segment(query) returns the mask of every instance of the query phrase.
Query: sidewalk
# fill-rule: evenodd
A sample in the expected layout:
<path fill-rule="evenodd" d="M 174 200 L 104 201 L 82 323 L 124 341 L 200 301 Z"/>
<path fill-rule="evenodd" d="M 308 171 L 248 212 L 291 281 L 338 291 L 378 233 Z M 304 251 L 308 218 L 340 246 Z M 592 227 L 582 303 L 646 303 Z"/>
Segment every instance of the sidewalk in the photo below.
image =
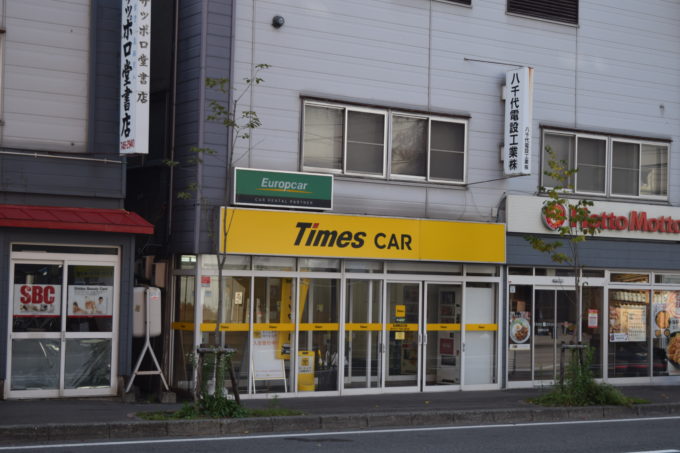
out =
<path fill-rule="evenodd" d="M 289 417 L 269 417 L 245 419 L 146 421 L 135 416 L 137 412 L 178 410 L 182 404 L 138 403 L 125 403 L 116 398 L 103 398 L 44 400 L 18 400 L 0 401 L 0 444 L 25 443 L 27 438 L 35 442 L 121 439 L 149 437 L 211 436 L 244 433 L 358 429 L 362 428 L 491 423 L 508 423 L 672 415 L 680 414 L 680 386 L 637 386 L 620 388 L 626 395 L 647 400 L 651 403 L 630 407 L 545 408 L 533 405 L 525 401 L 542 393 L 540 389 L 393 394 L 351 396 L 279 398 L 276 403 L 279 407 L 301 410 L 305 415 Z M 249 408 L 265 408 L 274 404 L 271 400 L 244 400 L 243 405 Z"/>

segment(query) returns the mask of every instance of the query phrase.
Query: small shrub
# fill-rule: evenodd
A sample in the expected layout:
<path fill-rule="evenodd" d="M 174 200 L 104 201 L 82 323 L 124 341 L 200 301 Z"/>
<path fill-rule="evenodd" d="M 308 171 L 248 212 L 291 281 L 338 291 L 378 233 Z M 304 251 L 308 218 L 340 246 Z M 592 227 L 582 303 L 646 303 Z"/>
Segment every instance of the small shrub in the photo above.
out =
<path fill-rule="evenodd" d="M 628 406 L 645 401 L 627 397 L 617 389 L 609 384 L 597 383 L 592 374 L 591 367 L 593 352 L 593 348 L 587 348 L 583 351 L 582 360 L 579 359 L 577 350 L 571 350 L 571 360 L 565 370 L 565 383 L 555 387 L 548 393 L 531 400 L 533 403 L 545 406 L 581 406 L 604 405 L 618 405 Z"/>
<path fill-rule="evenodd" d="M 205 395 L 196 403 L 199 415 L 214 418 L 241 418 L 247 416 L 247 411 L 234 401 L 225 397 L 216 395 Z"/>

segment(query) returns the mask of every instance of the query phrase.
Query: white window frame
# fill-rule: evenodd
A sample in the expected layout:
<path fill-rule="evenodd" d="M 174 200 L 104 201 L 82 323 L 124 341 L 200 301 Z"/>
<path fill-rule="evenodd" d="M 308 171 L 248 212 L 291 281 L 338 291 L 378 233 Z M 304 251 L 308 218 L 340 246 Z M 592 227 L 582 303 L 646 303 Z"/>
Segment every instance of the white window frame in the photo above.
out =
<path fill-rule="evenodd" d="M 618 197 L 635 199 L 668 200 L 669 195 L 670 165 L 671 150 L 670 149 L 670 143 L 648 140 L 638 140 L 625 138 L 611 137 L 610 140 L 610 153 L 613 160 L 613 150 L 614 142 L 625 143 L 632 143 L 638 145 L 639 158 L 638 167 L 638 195 L 621 195 L 612 193 L 611 197 Z M 641 195 L 642 179 L 642 147 L 646 145 L 649 146 L 661 146 L 666 148 L 666 173 L 665 177 L 666 185 L 665 191 L 667 195 Z"/>
<path fill-rule="evenodd" d="M 431 134 L 431 118 L 427 115 L 412 114 L 394 111 L 389 114 L 389 141 L 388 166 L 389 178 L 397 180 L 426 181 L 429 179 L 430 167 L 430 156 Z M 393 122 L 394 116 L 423 120 L 427 120 L 426 157 L 426 172 L 425 176 L 406 175 L 392 172 L 393 128 Z"/>
<path fill-rule="evenodd" d="M 304 101 L 302 111 L 302 124 L 301 145 L 302 149 L 301 164 L 302 168 L 306 171 L 311 171 L 329 173 L 383 179 L 386 177 L 386 161 L 388 130 L 388 112 L 384 110 L 370 108 L 350 106 L 341 104 L 336 104 L 313 101 Z M 343 119 L 342 152 L 342 164 L 340 169 L 326 167 L 308 166 L 304 164 L 305 153 L 304 146 L 304 125 L 306 121 L 306 106 L 319 107 L 342 111 Z M 354 172 L 347 170 L 347 146 L 348 116 L 350 111 L 383 115 L 384 124 L 383 137 L 382 173 Z"/>
<path fill-rule="evenodd" d="M 308 171 L 369 178 L 374 179 L 383 179 L 399 181 L 430 182 L 451 185 L 466 185 L 467 179 L 468 131 L 469 131 L 468 120 L 465 119 L 420 113 L 407 112 L 394 109 L 357 106 L 339 103 L 334 103 L 311 100 L 303 100 L 302 106 L 301 145 L 302 150 L 300 161 L 300 165 L 303 171 Z M 338 169 L 305 165 L 304 132 L 306 110 L 307 106 L 321 107 L 343 111 L 343 121 L 342 168 Z M 383 157 L 382 174 L 347 171 L 347 153 L 348 115 L 350 111 L 370 113 L 383 115 L 385 121 L 383 143 Z M 394 116 L 427 120 L 427 137 L 426 176 L 405 175 L 392 173 L 392 121 Z M 431 176 L 431 147 L 432 121 L 456 124 L 462 124 L 464 128 L 463 147 L 463 180 L 444 179 Z"/>
<path fill-rule="evenodd" d="M 384 179 L 386 176 L 386 161 L 388 145 L 388 120 L 389 112 L 385 110 L 361 107 L 348 106 L 344 106 L 343 149 L 343 174 L 355 176 L 360 176 L 372 178 L 379 178 Z M 369 113 L 383 116 L 383 135 L 382 166 L 382 171 L 380 174 L 376 173 L 349 171 L 347 168 L 348 120 L 350 111 L 352 112 Z"/>
<path fill-rule="evenodd" d="M 574 149 L 569 158 L 575 167 L 578 163 L 578 138 L 585 138 L 601 140 L 606 142 L 605 192 L 597 192 L 578 190 L 578 171 L 574 177 L 572 193 L 605 197 L 615 199 L 646 200 L 652 200 L 667 201 L 669 197 L 669 178 L 671 151 L 669 142 L 644 139 L 635 139 L 603 134 L 586 133 L 565 131 L 546 128 L 542 130 L 541 167 L 541 185 L 547 188 L 551 187 L 544 184 L 545 176 L 542 172 L 546 170 L 545 147 L 547 142 L 546 135 L 560 135 L 574 138 Z M 640 150 L 640 156 L 638 170 L 638 195 L 615 194 L 612 189 L 613 183 L 613 142 L 626 143 L 632 143 L 638 145 Z M 641 152 L 644 145 L 666 147 L 666 173 L 665 177 L 666 185 L 666 195 L 641 195 L 640 190 L 642 183 L 640 179 L 642 166 Z"/>
<path fill-rule="evenodd" d="M 575 134 L 574 165 L 578 165 L 579 160 L 578 159 L 579 147 L 578 142 L 580 138 L 599 140 L 605 142 L 605 162 L 604 185 L 604 189 L 602 192 L 577 190 L 578 186 L 578 179 L 579 173 L 576 171 L 574 178 L 574 192 L 591 195 L 606 196 L 609 185 L 610 177 L 610 168 L 608 156 L 609 141 L 607 137 L 605 136 L 589 134 Z"/>
<path fill-rule="evenodd" d="M 465 184 L 467 180 L 467 168 L 468 146 L 468 135 L 469 127 L 467 119 L 459 119 L 434 115 L 430 115 L 428 123 L 428 155 L 427 180 L 430 182 L 444 183 L 448 184 L 461 185 Z M 457 180 L 436 178 L 431 176 L 431 137 L 432 121 L 460 124 L 464 125 L 463 144 L 463 175 L 462 180 L 458 181 Z"/>

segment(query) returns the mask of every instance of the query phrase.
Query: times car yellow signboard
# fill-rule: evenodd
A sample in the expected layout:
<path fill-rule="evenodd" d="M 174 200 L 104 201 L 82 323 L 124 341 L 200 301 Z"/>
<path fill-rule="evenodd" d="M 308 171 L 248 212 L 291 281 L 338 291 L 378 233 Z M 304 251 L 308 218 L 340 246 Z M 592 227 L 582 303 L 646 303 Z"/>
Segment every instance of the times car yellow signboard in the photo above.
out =
<path fill-rule="evenodd" d="M 505 229 L 503 224 L 446 221 L 329 214 L 232 208 L 222 208 L 220 223 L 220 252 L 235 254 L 332 257 L 496 263 L 505 263 Z"/>

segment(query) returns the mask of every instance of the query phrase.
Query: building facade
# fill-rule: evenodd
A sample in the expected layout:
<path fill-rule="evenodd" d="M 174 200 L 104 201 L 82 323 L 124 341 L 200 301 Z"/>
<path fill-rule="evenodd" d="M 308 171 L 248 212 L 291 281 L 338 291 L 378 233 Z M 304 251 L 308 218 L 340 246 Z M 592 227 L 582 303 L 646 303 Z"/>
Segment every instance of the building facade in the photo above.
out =
<path fill-rule="evenodd" d="M 225 344 L 238 350 L 234 360 L 240 394 L 345 394 L 370 392 L 491 389 L 551 384 L 560 376 L 560 344 L 580 341 L 593 347 L 596 377 L 612 383 L 677 382 L 676 332 L 680 330 L 680 264 L 676 258 L 680 193 L 673 183 L 680 169 L 672 154 L 680 131 L 679 74 L 680 7 L 662 0 L 635 4 L 604 0 L 553 2 L 486 0 L 320 1 L 196 0 L 176 2 L 175 20 L 166 21 L 174 44 L 171 107 L 163 110 L 170 133 L 159 153 L 176 163 L 169 170 L 148 160 L 128 173 L 140 183 L 134 203 L 165 232 L 153 259 L 170 267 L 166 303 L 165 366 L 175 390 L 190 390 L 194 374 L 187 354 L 201 344 Z M 530 247 L 525 235 L 554 236 L 541 220 L 545 190 L 556 183 L 544 174 L 549 162 L 547 148 L 577 170 L 568 197 L 594 199 L 593 214 L 603 232 L 582 245 L 577 266 L 560 266 Z M 506 73 L 524 67 L 533 68 L 529 157 L 525 174 L 509 176 L 504 171 Z M 262 125 L 241 135 L 208 118 L 215 102 L 235 107 L 235 113 L 256 112 Z M 230 78 L 231 90 L 225 93 L 206 82 L 208 78 Z M 319 175 L 332 177 L 331 191 L 310 189 Z M 575 291 L 575 269 L 584 288 L 580 300 Z M 168 181 L 169 193 L 151 187 L 157 180 Z"/>
<path fill-rule="evenodd" d="M 132 305 L 136 237 L 148 237 L 154 227 L 136 214 L 124 209 L 126 190 L 126 162 L 118 153 L 118 136 L 120 5 L 112 0 L 38 2 L 7 0 L 0 2 L 2 62 L 0 148 L 0 292 L 4 294 L 0 318 L 0 378 L 3 398 L 59 397 L 117 395 L 132 366 Z"/>

